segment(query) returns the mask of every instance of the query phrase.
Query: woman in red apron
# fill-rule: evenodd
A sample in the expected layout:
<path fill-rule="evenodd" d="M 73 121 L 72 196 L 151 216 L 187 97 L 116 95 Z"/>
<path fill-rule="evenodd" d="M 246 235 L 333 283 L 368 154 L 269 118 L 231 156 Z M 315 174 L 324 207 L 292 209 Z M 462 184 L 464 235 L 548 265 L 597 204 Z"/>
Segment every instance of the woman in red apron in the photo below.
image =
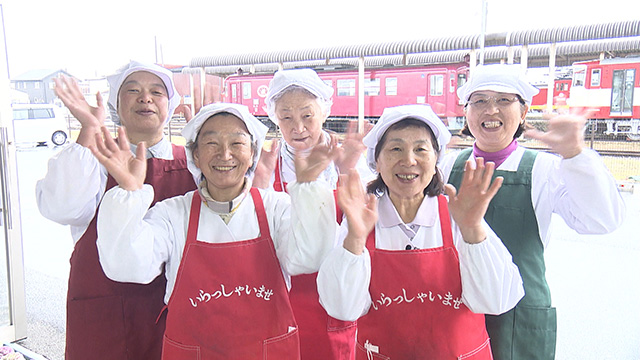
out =
<path fill-rule="evenodd" d="M 354 170 L 340 181 L 337 199 L 347 218 L 340 230 L 344 248 L 333 249 L 320 267 L 318 285 L 321 303 L 330 315 L 343 320 L 358 320 L 356 359 L 492 359 L 483 313 L 499 313 L 511 309 L 523 295 L 522 282 L 517 268 L 512 262 L 509 253 L 482 218 L 488 204 L 501 185 L 501 178 L 491 182 L 493 164 L 478 160 L 474 166 L 467 164 L 464 180 L 459 190 L 444 184 L 436 166 L 439 157 L 450 138 L 450 133 L 428 105 L 409 105 L 386 109 L 377 124 L 364 139 L 370 166 L 380 174 L 368 187 L 366 195 L 359 183 L 358 175 Z M 449 201 L 442 194 L 444 189 Z"/>
<path fill-rule="evenodd" d="M 270 164 L 260 176 L 262 187 L 272 187 L 277 191 L 287 191 L 287 184 L 296 180 L 295 173 L 294 158 L 296 153 L 306 153 L 318 144 L 329 143 L 334 138 L 322 127 L 330 112 L 333 88 L 322 81 L 312 69 L 295 69 L 277 71 L 270 84 L 265 101 L 267 113 L 272 121 L 279 126 L 284 140 L 281 147 L 272 147 L 271 152 L 267 152 L 265 158 L 271 158 Z M 290 298 L 294 313 L 299 326 L 302 359 L 352 359 L 354 355 L 355 343 L 356 323 L 340 321 L 329 316 L 319 303 L 316 282 L 317 273 L 293 276 Z M 364 149 L 359 135 L 350 132 L 342 145 L 342 156 L 323 170 L 317 179 L 336 189 L 339 173 L 355 166 L 365 179 L 373 178 L 361 154 Z M 337 220 L 339 224 L 342 220 L 342 212 L 337 208 Z M 270 163 L 263 158 L 261 164 Z"/>
<path fill-rule="evenodd" d="M 300 359 L 298 329 L 288 297 L 288 280 L 291 275 L 316 272 L 323 257 L 333 245 L 333 239 L 325 235 L 325 231 L 335 232 L 335 208 L 331 188 L 314 181 L 318 175 L 316 164 L 329 164 L 337 150 L 319 146 L 297 165 L 298 182 L 290 184 L 291 198 L 286 194 L 252 188 L 250 178 L 266 133 L 266 127 L 242 105 L 220 103 L 204 106 L 182 131 L 188 142 L 189 168 L 196 178 L 201 180 L 199 190 L 157 204 L 145 215 L 147 203 L 144 199 L 148 190 L 137 175 L 140 165 L 137 158 L 128 157 L 108 139 L 94 153 L 121 185 L 105 194 L 98 221 L 98 249 L 105 274 L 112 280 L 137 283 L 144 282 L 164 268 L 167 279 L 165 298 L 167 312 L 162 359 Z"/>

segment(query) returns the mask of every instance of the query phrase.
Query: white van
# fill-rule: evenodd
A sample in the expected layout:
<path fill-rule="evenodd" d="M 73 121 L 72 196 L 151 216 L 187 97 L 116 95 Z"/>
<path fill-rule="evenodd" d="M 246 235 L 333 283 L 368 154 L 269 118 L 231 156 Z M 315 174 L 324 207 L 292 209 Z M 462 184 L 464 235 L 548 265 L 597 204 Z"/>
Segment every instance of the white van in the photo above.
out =
<path fill-rule="evenodd" d="M 63 114 L 63 109 L 55 105 L 49 104 L 12 104 L 13 116 L 13 123 L 15 144 L 24 146 L 27 145 L 62 145 L 66 143 L 69 137 L 69 128 L 68 123 Z"/>

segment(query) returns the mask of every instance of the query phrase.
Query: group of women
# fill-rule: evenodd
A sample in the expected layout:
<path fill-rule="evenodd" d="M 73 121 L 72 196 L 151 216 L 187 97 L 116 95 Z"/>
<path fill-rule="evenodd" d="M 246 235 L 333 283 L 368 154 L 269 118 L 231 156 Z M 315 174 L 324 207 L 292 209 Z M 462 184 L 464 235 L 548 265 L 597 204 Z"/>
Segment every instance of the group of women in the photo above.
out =
<path fill-rule="evenodd" d="M 471 152 L 444 154 L 451 134 L 428 105 L 407 105 L 387 109 L 369 133 L 350 132 L 342 142 L 321 127 L 330 114 L 332 90 L 310 69 L 276 71 L 266 97 L 266 111 L 282 132 L 282 142 L 262 151 L 267 128 L 242 105 L 218 103 L 203 107 L 183 128 L 186 150 L 169 144 L 162 134 L 162 127 L 175 109 L 175 88 L 162 67 L 133 63 L 112 78 L 109 102 L 121 124 L 116 141 L 103 126 L 104 112 L 99 96 L 96 108 L 88 105 L 74 82 L 64 78 L 56 83 L 56 93 L 83 125 L 78 141 L 49 161 L 49 172 L 37 185 L 39 207 L 46 217 L 71 225 L 77 243 L 72 257 L 67 314 L 67 358 L 194 359 L 552 359 L 555 346 L 555 316 L 544 277 L 543 254 L 551 213 L 558 213 L 579 231 L 587 233 L 610 232 L 621 223 L 625 210 L 612 178 L 596 154 L 584 148 L 581 138 L 584 114 L 561 115 L 550 120 L 548 133 L 529 134 L 549 144 L 559 156 L 527 150 L 517 144 L 531 98 L 536 91 L 513 65 L 479 66 L 458 93 L 465 105 L 469 134 L 477 139 Z M 60 196 L 71 196 L 63 215 L 55 198 Z"/>

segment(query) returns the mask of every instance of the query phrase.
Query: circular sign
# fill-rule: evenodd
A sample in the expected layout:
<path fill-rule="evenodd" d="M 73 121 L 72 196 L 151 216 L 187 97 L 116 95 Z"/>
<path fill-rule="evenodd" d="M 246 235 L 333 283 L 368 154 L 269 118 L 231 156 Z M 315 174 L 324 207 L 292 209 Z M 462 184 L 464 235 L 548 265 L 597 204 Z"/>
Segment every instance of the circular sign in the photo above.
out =
<path fill-rule="evenodd" d="M 257 94 L 258 96 L 263 98 L 266 97 L 268 90 L 268 86 L 264 85 L 260 85 L 257 90 Z"/>

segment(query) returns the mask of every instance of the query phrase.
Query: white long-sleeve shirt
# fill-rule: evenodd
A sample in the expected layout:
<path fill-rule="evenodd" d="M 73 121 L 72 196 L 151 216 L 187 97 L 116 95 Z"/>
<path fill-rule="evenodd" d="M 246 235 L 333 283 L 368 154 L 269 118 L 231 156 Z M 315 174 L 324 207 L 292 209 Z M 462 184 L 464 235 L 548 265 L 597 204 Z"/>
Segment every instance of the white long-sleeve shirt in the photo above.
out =
<path fill-rule="evenodd" d="M 507 249 L 487 224 L 482 222 L 487 232 L 487 239 L 479 244 L 469 244 L 465 242 L 455 222 L 451 218 L 454 247 L 458 250 L 462 285 L 462 301 L 472 311 L 477 313 L 500 314 L 514 307 L 525 294 L 520 274 Z M 363 254 L 355 255 L 341 246 L 336 246 L 329 254 L 321 266 L 317 282 L 321 303 L 329 315 L 341 320 L 352 321 L 367 313 L 371 305 L 369 289 L 371 274 L 371 262 L 369 253 L 365 247 Z M 408 244 L 415 248 L 424 249 L 439 247 L 443 244 L 436 197 L 425 197 L 412 224 L 405 224 L 401 221 L 387 194 L 379 199 L 379 219 L 375 226 L 376 248 L 387 250 L 404 250 Z M 338 238 L 340 245 L 347 234 L 348 224 L 344 221 L 339 230 Z"/>
<path fill-rule="evenodd" d="M 141 190 L 126 191 L 117 186 L 105 193 L 98 215 L 98 238 L 97 245 L 101 264 L 106 275 L 112 280 L 124 282 L 149 283 L 165 269 L 168 283 L 165 295 L 165 303 L 170 299 L 186 240 L 191 203 L 194 192 L 162 201 L 147 210 L 153 198 L 153 188 L 146 184 Z M 293 183 L 289 185 L 289 194 L 266 190 L 260 190 L 263 201 L 271 235 L 287 284 L 290 276 L 317 271 L 324 256 L 333 247 L 336 228 L 334 199 L 331 189 L 319 182 Z M 197 239 L 201 241 L 220 243 L 246 240 L 258 237 L 259 227 L 252 198 L 247 194 L 227 224 L 212 210 L 205 203 L 201 204 L 201 210 Z"/>
<path fill-rule="evenodd" d="M 617 188 L 615 180 L 602 161 L 599 155 L 594 150 L 586 149 L 576 156 L 567 160 L 547 152 L 539 152 L 532 168 L 532 182 L 531 197 L 542 241 L 545 248 L 551 239 L 549 229 L 553 213 L 560 215 L 569 227 L 582 234 L 601 234 L 608 233 L 618 228 L 622 223 L 626 212 L 624 202 Z M 523 146 L 519 146 L 497 169 L 516 172 L 525 150 Z M 459 152 L 454 152 L 446 156 L 441 164 L 446 183 Z"/>
<path fill-rule="evenodd" d="M 76 143 L 72 143 L 48 160 L 48 169 L 45 177 L 36 183 L 36 198 L 39 211 L 46 218 L 63 225 L 70 225 L 71 232 L 74 243 L 78 241 L 84 233 L 95 215 L 98 206 L 106 188 L 108 173 L 106 169 L 101 165 L 88 148 Z M 171 143 L 164 137 L 160 142 L 147 149 L 147 159 L 153 157 L 168 160 L 173 160 L 173 152 Z M 131 145 L 134 154 L 137 146 Z"/>

